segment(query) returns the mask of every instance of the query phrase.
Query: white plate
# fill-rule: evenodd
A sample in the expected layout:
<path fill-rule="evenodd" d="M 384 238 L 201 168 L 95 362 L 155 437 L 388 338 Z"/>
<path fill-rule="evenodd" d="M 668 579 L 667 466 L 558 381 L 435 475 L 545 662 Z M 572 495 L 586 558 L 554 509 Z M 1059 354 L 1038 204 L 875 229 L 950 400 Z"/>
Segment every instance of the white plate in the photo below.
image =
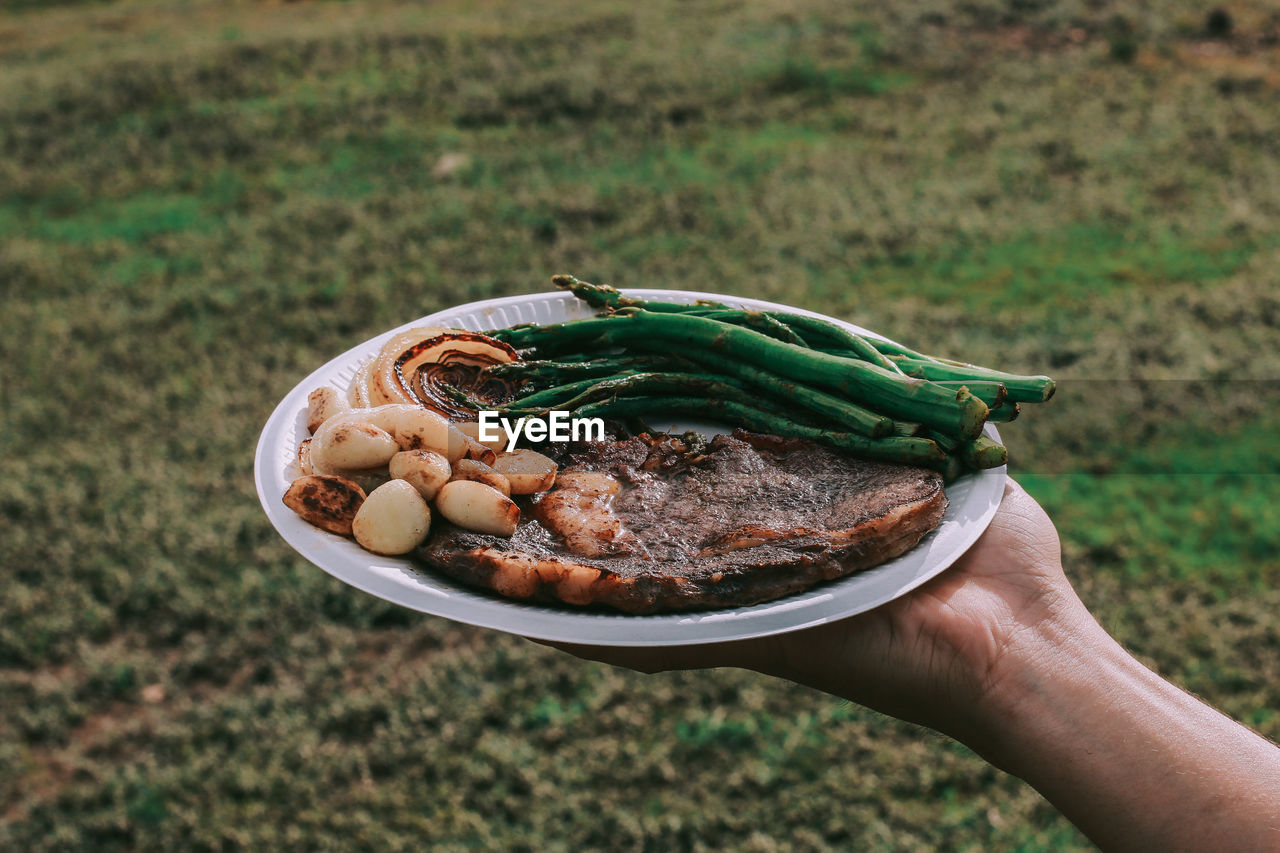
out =
<path fill-rule="evenodd" d="M 358 364 L 374 354 L 393 333 L 420 325 L 435 325 L 485 331 L 525 322 L 550 323 L 590 316 L 594 311 L 570 294 L 557 292 L 486 300 L 443 311 L 411 322 L 348 350 L 308 376 L 283 398 L 264 427 L 256 452 L 255 476 L 258 493 L 266 514 L 285 540 L 309 561 L 356 588 L 412 609 L 469 624 L 544 640 L 611 646 L 670 646 L 735 640 L 793 631 L 867 611 L 907 593 L 946 569 L 973 544 L 990 522 L 1000 502 L 1006 477 L 1005 467 L 966 475 L 946 487 L 950 505 L 940 525 L 913 550 L 881 566 L 778 600 L 749 607 L 684 614 L 642 616 L 580 611 L 516 602 L 465 588 L 404 558 L 379 557 L 363 550 L 354 541 L 313 528 L 281 503 L 299 443 L 308 436 L 305 424 L 308 392 L 325 383 L 346 389 Z M 688 291 L 626 290 L 627 295 L 667 301 L 710 299 L 745 308 L 822 315 L 759 300 Z M 834 318 L 824 317 L 860 334 L 875 334 Z M 673 425 L 650 418 L 655 429 Z M 998 440 L 996 429 L 988 424 L 987 434 Z"/>

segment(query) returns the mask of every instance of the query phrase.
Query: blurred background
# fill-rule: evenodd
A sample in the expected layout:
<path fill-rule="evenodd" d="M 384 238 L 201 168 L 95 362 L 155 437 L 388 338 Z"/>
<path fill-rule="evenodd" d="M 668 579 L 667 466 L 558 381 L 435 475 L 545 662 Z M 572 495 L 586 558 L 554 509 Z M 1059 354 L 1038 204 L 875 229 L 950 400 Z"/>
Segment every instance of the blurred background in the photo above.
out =
<path fill-rule="evenodd" d="M 578 661 L 512 637 L 415 614 L 344 586 L 296 556 L 266 523 L 250 480 L 255 438 L 277 400 L 316 366 L 381 331 L 462 301 L 545 290 L 556 271 L 622 286 L 688 288 L 767 298 L 838 315 L 929 351 L 1061 379 L 1061 396 L 1004 428 L 1018 476 L 1059 524 L 1069 574 L 1105 626 L 1157 670 L 1274 739 L 1280 702 L 1280 414 L 1280 16 L 1262 0 L 1212 8 L 1187 0 L 899 0 L 889 3 L 754 0 L 478 2 L 60 2 L 0 0 L 0 846 L 6 849 L 1041 850 L 1089 850 L 1087 841 L 1033 791 L 945 738 L 794 686 L 735 671 L 643 676 Z"/>

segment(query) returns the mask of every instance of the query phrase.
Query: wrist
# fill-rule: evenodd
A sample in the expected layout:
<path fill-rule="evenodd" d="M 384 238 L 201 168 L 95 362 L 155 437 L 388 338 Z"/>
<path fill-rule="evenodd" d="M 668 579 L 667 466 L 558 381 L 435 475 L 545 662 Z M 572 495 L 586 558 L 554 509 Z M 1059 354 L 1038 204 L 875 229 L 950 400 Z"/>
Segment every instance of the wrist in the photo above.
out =
<path fill-rule="evenodd" d="M 958 737 L 992 764 L 1030 783 L 1102 849 L 1137 850 L 1275 849 L 1276 827 L 1255 817 L 1275 813 L 1280 804 L 1280 763 L 1273 745 L 1153 673 L 1112 639 L 1082 607 L 1022 633 L 1001 660 L 977 710 L 982 719 Z"/>
<path fill-rule="evenodd" d="M 965 731 L 955 733 L 958 738 L 996 766 L 1012 771 L 1017 758 L 1025 756 L 1027 739 L 1044 738 L 1061 703 L 1085 687 L 1106 689 L 1100 683 L 1132 665 L 1141 666 L 1101 627 L 1079 600 L 1072 596 L 1046 618 L 1015 633 L 985 674 L 982 691 Z"/>

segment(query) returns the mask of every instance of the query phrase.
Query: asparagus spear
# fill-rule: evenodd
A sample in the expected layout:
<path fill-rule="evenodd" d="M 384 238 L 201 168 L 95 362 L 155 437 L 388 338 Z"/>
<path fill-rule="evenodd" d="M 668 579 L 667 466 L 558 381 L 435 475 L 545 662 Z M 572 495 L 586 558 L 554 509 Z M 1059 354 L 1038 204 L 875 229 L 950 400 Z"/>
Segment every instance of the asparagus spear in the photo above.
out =
<path fill-rule="evenodd" d="M 794 313 L 770 312 L 772 316 L 791 326 L 807 333 L 811 338 L 822 341 L 824 345 L 843 350 L 857 357 L 895 373 L 902 372 L 894 362 L 881 353 L 865 339 L 839 326 L 822 319 Z"/>
<path fill-rule="evenodd" d="M 1006 464 L 1008 457 L 1007 448 L 984 435 L 973 440 L 962 443 L 959 452 L 960 457 L 967 467 L 976 470 L 994 468 Z"/>
<path fill-rule="evenodd" d="M 1007 448 L 984 435 L 973 440 L 963 441 L 932 431 L 926 431 L 926 436 L 937 443 L 947 454 L 962 463 L 964 467 L 970 470 L 978 470 L 999 467 L 1007 462 Z"/>
<path fill-rule="evenodd" d="M 787 324 L 771 313 L 727 308 L 707 311 L 683 312 L 692 315 L 748 327 L 784 342 L 804 347 L 808 346 L 804 338 L 799 335 Z"/>
<path fill-rule="evenodd" d="M 737 402 L 746 405 L 758 405 L 759 401 L 756 395 L 749 392 L 743 384 L 729 377 L 718 378 L 689 373 L 660 373 L 654 372 L 615 377 L 598 381 L 574 396 L 558 404 L 554 408 L 575 411 L 587 404 L 614 397 L 631 397 L 667 394 L 694 395 Z"/>
<path fill-rule="evenodd" d="M 965 473 L 965 466 L 961 459 L 957 456 L 953 454 L 947 454 L 944 462 L 938 469 L 942 474 L 944 481 L 948 483 L 952 482 Z"/>
<path fill-rule="evenodd" d="M 872 345 L 895 361 L 906 373 L 930 379 L 981 379 L 1001 382 L 1006 385 L 1011 400 L 1015 402 L 1043 402 L 1049 400 L 1057 388 L 1052 379 L 1044 375 L 1033 376 L 1013 374 L 963 362 L 927 355 L 896 343 L 879 339 L 871 339 Z"/>
<path fill-rule="evenodd" d="M 1020 413 L 1021 409 L 1019 404 L 1007 400 L 996 407 L 989 409 L 988 421 L 995 423 L 1005 423 L 1010 422 L 1016 419 Z"/>
<path fill-rule="evenodd" d="M 926 437 L 938 443 L 941 448 L 948 453 L 954 453 L 959 450 L 963 441 L 952 435 L 948 435 L 931 429 L 926 429 L 923 434 Z"/>
<path fill-rule="evenodd" d="M 625 296 L 621 292 L 609 285 L 600 285 L 582 281 L 571 275 L 561 274 L 552 276 L 552 283 L 559 288 L 570 290 L 573 294 L 593 307 L 614 310 L 622 308 L 635 307 L 661 313 L 677 313 L 701 309 L 723 309 L 728 307 L 721 303 L 705 300 L 700 300 L 694 303 L 678 303 L 639 299 Z"/>
<path fill-rule="evenodd" d="M 992 409 L 1003 404 L 1007 398 L 1008 394 L 1007 388 L 1003 383 L 987 380 L 931 380 L 936 384 L 946 388 L 953 388 L 957 390 L 965 388 L 973 395 L 978 397 Z"/>
<path fill-rule="evenodd" d="M 624 308 L 638 308 L 663 313 L 683 313 L 752 327 L 773 337 L 803 346 L 809 345 L 799 332 L 808 332 L 827 347 L 846 350 L 863 359 L 893 372 L 901 372 L 895 364 L 864 339 L 835 324 L 817 317 L 788 312 L 760 312 L 729 308 L 721 303 L 703 300 L 693 303 L 662 302 L 624 296 L 612 286 L 592 284 L 564 274 L 553 276 L 552 281 L 557 286 L 569 290 L 592 306 L 612 311 Z M 762 321 L 758 319 L 762 314 L 768 322 Z"/>
<path fill-rule="evenodd" d="M 504 404 L 502 408 L 509 410 L 524 409 L 533 409 L 544 410 L 552 408 L 571 408 L 563 402 L 606 380 L 599 377 L 592 377 L 542 389 Z M 610 374 L 609 379 L 618 375 Z"/>
<path fill-rule="evenodd" d="M 628 370 L 648 370 L 686 367 L 688 363 L 685 359 L 655 355 L 596 358 L 579 362 L 543 360 L 529 360 L 508 362 L 485 367 L 485 374 L 504 379 L 523 379 L 538 383 L 552 382 L 559 384 L 579 378 L 610 376 Z"/>
<path fill-rule="evenodd" d="M 1055 391 L 1055 383 L 1048 376 L 1026 376 L 1007 373 L 975 365 L 929 358 L 925 360 L 903 356 L 894 356 L 893 359 L 908 376 L 936 381 L 970 382 L 985 381 L 1003 384 L 1007 390 L 1008 399 L 1014 402 L 1042 402 L 1048 400 Z"/>

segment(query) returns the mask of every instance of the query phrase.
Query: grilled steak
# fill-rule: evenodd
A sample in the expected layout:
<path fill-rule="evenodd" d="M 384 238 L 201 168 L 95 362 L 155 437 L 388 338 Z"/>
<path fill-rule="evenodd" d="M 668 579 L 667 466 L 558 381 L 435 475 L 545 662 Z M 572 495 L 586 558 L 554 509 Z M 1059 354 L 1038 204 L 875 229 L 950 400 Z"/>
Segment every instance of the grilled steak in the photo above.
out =
<path fill-rule="evenodd" d="M 939 523 L 947 505 L 940 476 L 925 469 L 857 460 L 805 441 L 738 432 L 697 449 L 672 436 L 647 436 L 577 446 L 564 451 L 555 489 L 522 503 L 522 521 L 511 539 L 469 532 L 440 521 L 435 535 L 415 554 L 420 560 L 460 581 L 518 599 L 611 607 L 635 614 L 748 605 L 781 597 L 883 562 L 907 551 Z"/>

